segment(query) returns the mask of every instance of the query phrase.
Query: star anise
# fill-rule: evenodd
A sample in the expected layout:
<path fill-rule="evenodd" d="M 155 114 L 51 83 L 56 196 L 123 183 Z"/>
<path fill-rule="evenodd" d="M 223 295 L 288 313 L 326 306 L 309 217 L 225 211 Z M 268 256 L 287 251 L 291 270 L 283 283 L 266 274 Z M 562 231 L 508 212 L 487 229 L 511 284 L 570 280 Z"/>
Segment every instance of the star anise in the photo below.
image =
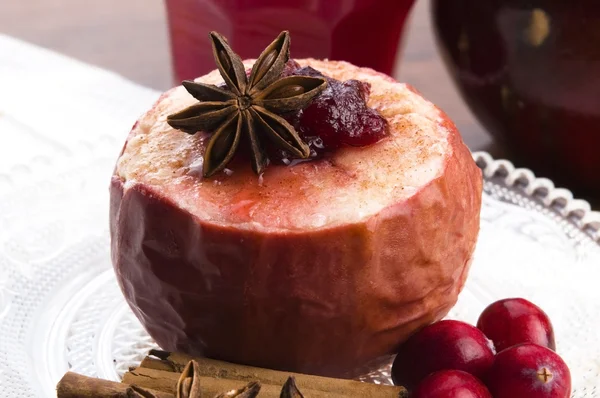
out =
<path fill-rule="evenodd" d="M 206 391 L 203 391 L 200 380 L 201 376 L 200 367 L 199 363 L 195 360 L 191 360 L 185 366 L 176 384 L 176 398 L 200 398 L 207 395 Z M 222 393 L 215 396 L 215 398 L 255 398 L 261 389 L 261 382 L 254 381 L 239 389 L 230 390 Z"/>
<path fill-rule="evenodd" d="M 231 390 L 218 395 L 214 398 L 253 398 L 257 397 L 261 389 L 261 382 L 251 382 L 242 388 L 235 390 Z"/>
<path fill-rule="evenodd" d="M 216 32 L 210 33 L 214 57 L 219 71 L 228 89 L 223 89 L 213 85 L 184 80 L 183 85 L 190 94 L 200 102 L 168 117 L 167 122 L 174 128 L 193 134 L 199 131 L 213 132 L 205 149 L 203 169 L 204 176 L 208 177 L 225 168 L 235 154 L 244 134 L 249 144 L 253 170 L 258 174 L 262 173 L 268 162 L 263 140 L 266 136 L 274 145 L 299 158 L 307 158 L 310 154 L 309 147 L 301 138 L 292 125 L 279 115 L 306 107 L 314 97 L 324 90 L 327 84 L 324 79 L 304 76 L 279 77 L 289 57 L 290 36 L 288 31 L 284 31 L 264 50 L 255 63 L 248 78 L 241 58 L 232 51 L 226 39 Z"/>
<path fill-rule="evenodd" d="M 295 382 L 295 378 L 291 375 L 286 381 L 286 382 L 283 387 L 280 394 L 280 398 L 304 398 L 303 394 L 300 391 L 297 386 Z"/>
<path fill-rule="evenodd" d="M 200 398 L 201 394 L 200 382 L 199 377 L 199 369 L 198 371 L 199 364 L 195 360 L 191 360 L 184 368 L 176 386 L 176 398 Z"/>

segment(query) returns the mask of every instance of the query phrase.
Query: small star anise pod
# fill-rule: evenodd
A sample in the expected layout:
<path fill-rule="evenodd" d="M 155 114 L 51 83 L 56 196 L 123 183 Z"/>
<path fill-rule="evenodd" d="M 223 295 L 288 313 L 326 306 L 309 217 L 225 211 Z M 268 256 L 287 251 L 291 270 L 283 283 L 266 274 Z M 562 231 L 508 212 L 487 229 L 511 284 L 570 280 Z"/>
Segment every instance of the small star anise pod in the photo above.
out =
<path fill-rule="evenodd" d="M 215 398 L 254 398 L 258 396 L 261 389 L 261 385 L 260 382 L 251 382 L 242 388 L 235 390 L 231 390 L 213 397 Z"/>
<path fill-rule="evenodd" d="M 167 122 L 174 128 L 193 134 L 199 131 L 213 132 L 206 147 L 204 156 L 203 175 L 208 177 L 225 168 L 235 154 L 243 134 L 249 143 L 253 170 L 260 175 L 269 162 L 262 139 L 267 138 L 276 146 L 299 158 L 308 158 L 310 154 L 309 147 L 300 137 L 292 125 L 279 115 L 306 107 L 312 99 L 326 88 L 326 80 L 301 75 L 279 78 L 289 57 L 290 36 L 288 31 L 284 31 L 264 50 L 255 63 L 248 78 L 241 58 L 232 51 L 225 38 L 215 32 L 210 33 L 214 57 L 219 71 L 229 90 L 223 89 L 213 85 L 184 80 L 183 85 L 190 94 L 200 102 L 168 117 Z"/>
<path fill-rule="evenodd" d="M 201 377 L 200 366 L 197 361 L 191 360 L 185 366 L 176 384 L 176 398 L 199 398 L 207 396 L 207 392 L 203 390 L 200 379 Z M 261 382 L 251 382 L 242 388 L 227 391 L 215 396 L 215 398 L 256 398 L 261 389 Z"/>
<path fill-rule="evenodd" d="M 280 394 L 280 398 L 304 398 L 303 394 L 300 391 L 297 386 L 295 382 L 295 378 L 291 375 L 286 381 L 286 382 L 283 387 Z"/>
<path fill-rule="evenodd" d="M 194 360 L 190 360 L 192 361 L 188 362 L 178 380 L 176 387 L 176 398 L 200 398 L 201 394 L 201 389 L 199 375 L 199 364 Z"/>

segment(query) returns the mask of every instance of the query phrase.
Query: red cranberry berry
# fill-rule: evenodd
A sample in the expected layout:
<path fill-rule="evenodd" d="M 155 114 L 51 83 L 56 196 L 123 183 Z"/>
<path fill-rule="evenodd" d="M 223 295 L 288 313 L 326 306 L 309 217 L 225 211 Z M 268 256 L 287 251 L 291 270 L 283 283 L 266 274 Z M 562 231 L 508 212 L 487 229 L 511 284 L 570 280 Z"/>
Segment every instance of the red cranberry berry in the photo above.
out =
<path fill-rule="evenodd" d="M 508 348 L 497 355 L 487 377 L 487 385 L 494 398 L 569 398 L 571 393 L 571 377 L 568 367 L 558 354 L 545 347 L 530 343 L 526 343 Z"/>
<path fill-rule="evenodd" d="M 468 373 L 456 370 L 443 370 L 432 374 L 426 377 L 411 394 L 411 398 L 493 398 L 485 385 L 479 379 Z"/>
<path fill-rule="evenodd" d="M 452 320 L 445 320 L 427 326 L 409 338 L 400 348 L 392 368 L 392 378 L 395 384 L 405 386 L 409 389 L 413 388 L 427 376 L 431 373 L 442 370 L 461 370 L 481 378 L 487 371 L 494 361 L 494 352 L 492 344 L 481 331 L 473 326 L 463 322 Z"/>
<path fill-rule="evenodd" d="M 549 348 L 555 351 L 555 342 L 553 329 L 550 320 L 544 311 L 534 304 L 522 298 L 511 298 L 498 301 L 488 306 L 480 316 L 478 321 L 477 326 L 486 336 L 492 340 L 498 352 L 515 345 L 528 342 L 544 346 Z"/>

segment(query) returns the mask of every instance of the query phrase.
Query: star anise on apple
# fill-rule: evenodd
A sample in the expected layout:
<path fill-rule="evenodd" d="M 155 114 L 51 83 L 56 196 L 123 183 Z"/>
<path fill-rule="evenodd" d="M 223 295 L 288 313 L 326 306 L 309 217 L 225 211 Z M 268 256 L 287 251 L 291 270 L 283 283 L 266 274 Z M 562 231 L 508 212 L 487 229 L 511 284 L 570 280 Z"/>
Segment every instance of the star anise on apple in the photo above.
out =
<path fill-rule="evenodd" d="M 258 174 L 263 172 L 268 163 L 264 140 L 268 139 L 277 147 L 298 158 L 308 158 L 310 154 L 309 148 L 293 127 L 279 115 L 305 108 L 312 99 L 326 88 L 327 82 L 321 78 L 302 76 L 280 77 L 286 63 L 289 59 L 290 36 L 288 31 L 284 31 L 263 51 L 251 69 L 251 74 L 247 76 L 242 60 L 230 47 L 226 39 L 215 31 L 210 33 L 214 57 L 219 71 L 225 82 L 226 88 L 194 81 L 183 81 L 183 87 L 200 102 L 168 117 L 167 122 L 174 128 L 193 134 L 199 131 L 212 132 L 204 152 L 203 175 L 208 177 L 224 169 L 234 156 L 239 146 L 242 136 L 246 137 L 249 144 L 253 170 Z"/>

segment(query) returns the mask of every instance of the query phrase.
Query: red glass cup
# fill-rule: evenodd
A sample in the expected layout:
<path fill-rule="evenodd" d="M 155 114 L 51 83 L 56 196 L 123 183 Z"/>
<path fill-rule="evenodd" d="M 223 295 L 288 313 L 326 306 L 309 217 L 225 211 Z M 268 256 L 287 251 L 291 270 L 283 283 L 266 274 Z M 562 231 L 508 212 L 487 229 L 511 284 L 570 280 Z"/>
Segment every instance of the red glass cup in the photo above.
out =
<path fill-rule="evenodd" d="M 175 83 L 201 76 L 215 68 L 208 32 L 215 30 L 224 35 L 237 53 L 243 58 L 256 58 L 267 45 L 283 30 L 290 30 L 292 40 L 291 56 L 295 58 L 325 58 L 333 60 L 343 60 L 389 74 L 393 71 L 405 22 L 414 0 L 166 0 Z"/>

